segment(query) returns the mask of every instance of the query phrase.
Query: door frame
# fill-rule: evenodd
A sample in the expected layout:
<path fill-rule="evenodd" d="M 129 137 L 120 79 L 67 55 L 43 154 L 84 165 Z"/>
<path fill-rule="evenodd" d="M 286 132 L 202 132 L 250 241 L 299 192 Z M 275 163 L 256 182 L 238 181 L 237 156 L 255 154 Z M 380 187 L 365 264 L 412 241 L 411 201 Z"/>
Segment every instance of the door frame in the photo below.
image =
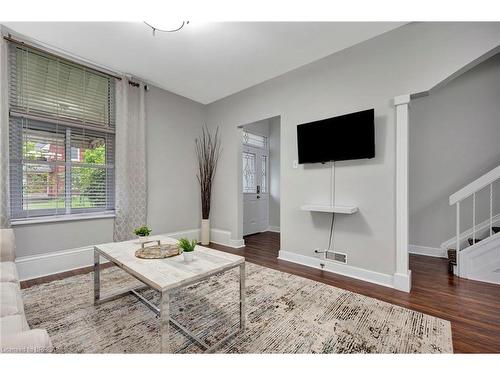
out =
<path fill-rule="evenodd" d="M 283 222 L 281 200 L 282 202 L 283 184 L 283 172 L 282 174 L 283 166 L 283 149 L 282 145 L 283 133 L 283 114 L 279 113 L 278 114 L 274 114 L 253 120 L 248 121 L 242 124 L 236 126 L 236 130 L 237 144 L 235 158 L 236 156 L 237 178 L 236 190 L 235 192 L 237 199 L 236 211 L 237 223 L 237 227 L 236 240 L 244 246 L 243 231 L 243 194 L 242 171 L 242 159 L 243 145 L 241 140 L 243 135 L 244 126 L 257 122 L 273 118 L 278 117 L 280 122 L 280 179 L 279 177 L 280 185 L 280 228 L 282 228 Z M 282 239 L 282 232 L 280 229 L 280 244 Z M 269 182 L 270 180 L 270 174 L 269 176 Z"/>
<path fill-rule="evenodd" d="M 267 142 L 265 147 L 263 148 L 251 145 L 242 145 L 242 153 L 255 154 L 256 191 L 255 193 L 246 193 L 242 191 L 243 199 L 243 209 L 242 213 L 243 219 L 243 235 L 250 235 L 245 233 L 245 202 L 248 198 L 250 194 L 256 195 L 256 198 L 263 197 L 267 202 L 267 218 L 266 222 L 267 224 L 266 228 L 259 228 L 265 231 L 269 228 L 269 215 L 270 193 L 270 154 L 269 135 L 261 134 L 258 132 L 246 131 L 249 133 L 260 136 L 265 137 Z M 265 180 L 266 191 L 262 193 L 262 188 L 263 184 L 261 179 L 262 173 L 260 173 L 262 160 L 264 156 L 266 159 L 266 182 Z M 260 232 L 250 233 L 253 234 Z M 241 178 L 243 173 L 241 172 Z"/>

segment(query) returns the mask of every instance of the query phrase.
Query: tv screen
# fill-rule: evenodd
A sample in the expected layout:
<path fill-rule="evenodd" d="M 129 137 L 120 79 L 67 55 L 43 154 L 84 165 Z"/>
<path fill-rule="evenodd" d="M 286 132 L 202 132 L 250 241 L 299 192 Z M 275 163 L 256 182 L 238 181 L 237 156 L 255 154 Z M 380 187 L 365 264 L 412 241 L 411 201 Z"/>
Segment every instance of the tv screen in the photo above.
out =
<path fill-rule="evenodd" d="M 298 155 L 299 164 L 346 160 L 372 158 L 375 156 L 374 122 L 374 109 L 370 109 L 362 111 L 331 118 L 303 124 L 297 125 Z"/>

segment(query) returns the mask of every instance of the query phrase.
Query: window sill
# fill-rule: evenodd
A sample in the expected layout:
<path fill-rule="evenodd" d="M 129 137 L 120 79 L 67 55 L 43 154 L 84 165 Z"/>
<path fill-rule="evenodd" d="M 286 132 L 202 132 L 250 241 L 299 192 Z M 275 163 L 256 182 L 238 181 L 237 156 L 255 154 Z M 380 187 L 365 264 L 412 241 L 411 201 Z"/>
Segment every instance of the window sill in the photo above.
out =
<path fill-rule="evenodd" d="M 55 216 L 49 216 L 37 217 L 22 219 L 14 219 L 10 222 L 12 227 L 26 225 L 38 224 L 51 223 L 61 222 L 78 221 L 85 220 L 102 219 L 113 218 L 116 216 L 114 211 L 107 211 L 105 212 L 96 213 L 78 214 L 65 215 Z"/>

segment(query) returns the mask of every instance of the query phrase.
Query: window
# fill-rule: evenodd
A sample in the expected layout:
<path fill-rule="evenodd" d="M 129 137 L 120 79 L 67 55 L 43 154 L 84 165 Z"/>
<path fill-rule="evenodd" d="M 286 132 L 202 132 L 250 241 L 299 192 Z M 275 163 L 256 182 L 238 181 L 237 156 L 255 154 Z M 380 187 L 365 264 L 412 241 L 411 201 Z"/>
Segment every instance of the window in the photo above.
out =
<path fill-rule="evenodd" d="M 248 131 L 243 131 L 242 140 L 243 144 L 245 145 L 263 148 L 267 147 L 267 137 L 247 132 Z"/>
<path fill-rule="evenodd" d="M 80 149 L 75 147 L 71 147 L 71 161 L 80 161 Z"/>
<path fill-rule="evenodd" d="M 261 157 L 261 193 L 267 193 L 267 156 L 263 155 Z"/>
<path fill-rule="evenodd" d="M 13 219 L 90 212 L 114 211 L 114 145 L 115 137 L 114 78 L 88 68 L 31 48 L 11 42 L 9 46 L 9 122 L 11 215 Z"/>
<path fill-rule="evenodd" d="M 243 165 L 242 163 L 243 189 L 243 193 L 256 193 L 257 189 L 256 188 L 256 155 L 252 153 L 244 152 L 242 154 L 242 158 Z"/>

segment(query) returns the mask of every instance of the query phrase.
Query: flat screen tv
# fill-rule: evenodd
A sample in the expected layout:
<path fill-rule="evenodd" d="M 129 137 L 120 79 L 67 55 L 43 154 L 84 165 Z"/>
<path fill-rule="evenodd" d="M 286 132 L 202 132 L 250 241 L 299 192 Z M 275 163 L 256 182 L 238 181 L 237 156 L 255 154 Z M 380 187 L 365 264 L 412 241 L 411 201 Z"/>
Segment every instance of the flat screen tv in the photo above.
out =
<path fill-rule="evenodd" d="M 308 123 L 297 125 L 298 155 L 298 164 L 313 163 L 345 160 L 373 158 L 375 155 L 374 122 L 374 109 L 371 109 Z"/>

